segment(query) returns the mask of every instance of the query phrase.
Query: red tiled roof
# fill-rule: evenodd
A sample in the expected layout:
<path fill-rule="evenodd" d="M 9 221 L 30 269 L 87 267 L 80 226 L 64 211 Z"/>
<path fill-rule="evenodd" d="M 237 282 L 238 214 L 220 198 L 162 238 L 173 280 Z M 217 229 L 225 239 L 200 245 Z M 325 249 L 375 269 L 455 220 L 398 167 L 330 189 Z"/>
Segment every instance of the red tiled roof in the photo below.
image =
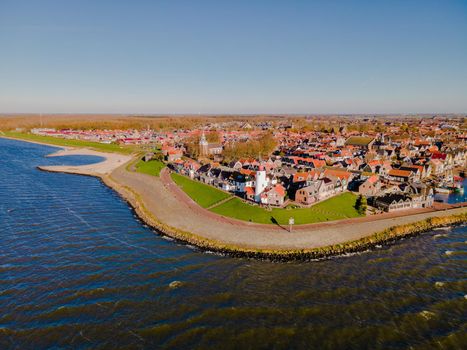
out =
<path fill-rule="evenodd" d="M 319 168 L 325 166 L 326 164 L 326 162 L 322 160 L 314 159 L 311 160 L 311 161 L 313 164 L 315 168 Z"/>
<path fill-rule="evenodd" d="M 318 173 L 315 171 L 310 171 L 308 172 L 298 172 L 293 175 L 293 182 L 297 182 L 306 181 L 309 176 L 313 177 L 312 178 Z"/>
<path fill-rule="evenodd" d="M 379 178 L 377 177 L 379 176 L 374 175 L 370 177 L 366 180 L 370 183 L 373 184 L 377 182 Z"/>
<path fill-rule="evenodd" d="M 344 170 L 330 169 L 325 169 L 324 174 L 326 176 L 332 176 L 337 177 L 340 179 L 344 179 L 348 180 L 352 174 L 353 173 L 348 172 Z"/>
<path fill-rule="evenodd" d="M 402 177 L 408 177 L 410 176 L 412 172 L 408 170 L 391 169 L 388 174 L 391 176 Z"/>
<path fill-rule="evenodd" d="M 247 195 L 254 195 L 255 193 L 254 189 L 251 187 L 245 187 L 245 191 Z"/>
<path fill-rule="evenodd" d="M 420 170 L 418 171 L 423 172 L 423 168 L 424 170 L 423 166 L 419 165 L 412 165 L 408 166 L 405 166 L 405 168 L 413 169 L 416 170 Z"/>
<path fill-rule="evenodd" d="M 280 184 L 276 184 L 274 188 L 274 189 L 280 196 L 284 197 L 286 192 L 285 188 Z"/>
<path fill-rule="evenodd" d="M 306 180 L 309 174 L 307 173 L 309 172 L 298 172 L 300 173 L 295 173 L 293 176 L 293 182 L 307 181 Z"/>
<path fill-rule="evenodd" d="M 242 169 L 244 168 L 240 169 L 240 173 L 246 175 L 255 176 L 256 172 L 252 170 L 248 169 Z"/>
<path fill-rule="evenodd" d="M 372 160 L 367 163 L 371 166 L 381 165 L 382 163 L 382 161 L 380 160 Z"/>
<path fill-rule="evenodd" d="M 425 140 L 417 140 L 414 144 L 417 146 L 426 146 L 430 145 L 430 142 Z"/>
<path fill-rule="evenodd" d="M 433 159 L 438 159 L 445 160 L 447 155 L 445 153 L 437 152 L 433 152 L 432 156 L 430 157 Z"/>

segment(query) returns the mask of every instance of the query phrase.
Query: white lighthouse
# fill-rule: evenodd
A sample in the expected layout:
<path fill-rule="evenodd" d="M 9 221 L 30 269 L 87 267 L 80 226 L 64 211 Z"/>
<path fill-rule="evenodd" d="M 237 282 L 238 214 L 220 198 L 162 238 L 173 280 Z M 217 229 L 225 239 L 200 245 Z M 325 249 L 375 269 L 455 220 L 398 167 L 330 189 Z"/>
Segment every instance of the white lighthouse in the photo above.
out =
<path fill-rule="evenodd" d="M 256 202 L 260 202 L 261 200 L 260 196 L 261 194 L 267 186 L 266 171 L 265 171 L 263 166 L 261 165 L 256 173 L 256 177 L 255 196 L 255 200 Z"/>

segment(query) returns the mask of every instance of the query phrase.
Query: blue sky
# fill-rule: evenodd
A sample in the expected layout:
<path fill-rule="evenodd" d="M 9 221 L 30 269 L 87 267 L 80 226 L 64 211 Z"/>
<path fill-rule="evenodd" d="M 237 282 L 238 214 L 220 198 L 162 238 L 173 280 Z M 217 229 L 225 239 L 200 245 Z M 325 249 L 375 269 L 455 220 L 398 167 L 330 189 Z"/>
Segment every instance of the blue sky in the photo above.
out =
<path fill-rule="evenodd" d="M 373 113 L 467 112 L 467 1 L 410 1 L 258 1 L 228 1 L 178 0 L 154 1 L 0 0 L 0 112 L 167 113 Z"/>

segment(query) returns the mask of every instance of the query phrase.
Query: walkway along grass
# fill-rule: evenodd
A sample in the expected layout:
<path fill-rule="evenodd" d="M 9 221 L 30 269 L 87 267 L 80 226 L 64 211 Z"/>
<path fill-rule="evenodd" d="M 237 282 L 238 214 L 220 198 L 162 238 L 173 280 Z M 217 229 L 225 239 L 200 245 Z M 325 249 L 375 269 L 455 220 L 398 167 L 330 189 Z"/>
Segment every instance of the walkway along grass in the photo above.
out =
<path fill-rule="evenodd" d="M 128 187 L 121 185 L 110 176 L 100 177 L 104 183 L 119 193 L 130 205 L 144 222 L 161 233 L 178 241 L 196 246 L 201 249 L 216 252 L 233 256 L 278 261 L 307 260 L 322 259 L 341 255 L 369 250 L 379 245 L 392 243 L 403 238 L 411 237 L 434 228 L 467 222 L 467 212 L 440 217 L 434 217 L 408 224 L 391 227 L 381 232 L 353 241 L 318 248 L 289 250 L 271 249 L 258 249 L 230 244 L 200 236 L 186 231 L 180 230 L 164 223 L 152 214 L 145 206 L 139 194 Z"/>

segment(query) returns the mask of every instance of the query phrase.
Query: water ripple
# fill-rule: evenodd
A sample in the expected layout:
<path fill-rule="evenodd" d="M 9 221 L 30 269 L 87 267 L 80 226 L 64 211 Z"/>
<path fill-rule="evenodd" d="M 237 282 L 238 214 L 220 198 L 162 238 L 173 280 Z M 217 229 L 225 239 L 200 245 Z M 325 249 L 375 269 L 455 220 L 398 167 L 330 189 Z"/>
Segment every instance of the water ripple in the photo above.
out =
<path fill-rule="evenodd" d="M 119 196 L 95 178 L 42 172 L 36 169 L 37 165 L 82 164 L 97 160 L 85 157 L 43 158 L 56 148 L 0 139 L 0 349 L 92 348 L 318 348 L 322 349 L 353 348 L 391 349 L 460 348 L 465 345 L 467 281 L 465 275 L 467 227 L 438 230 L 387 248 L 346 258 L 307 263 L 289 263 L 285 264 L 237 259 L 199 252 L 160 237 L 134 217 L 133 213 Z"/>

